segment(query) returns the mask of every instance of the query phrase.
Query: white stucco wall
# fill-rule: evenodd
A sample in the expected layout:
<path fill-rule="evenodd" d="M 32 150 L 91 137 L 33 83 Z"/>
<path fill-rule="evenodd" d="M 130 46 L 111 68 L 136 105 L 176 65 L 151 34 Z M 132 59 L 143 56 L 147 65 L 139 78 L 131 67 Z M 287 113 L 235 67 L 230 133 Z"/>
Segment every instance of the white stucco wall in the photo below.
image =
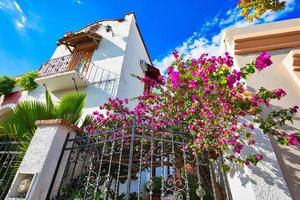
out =
<path fill-rule="evenodd" d="M 60 57 L 65 56 L 70 54 L 70 52 L 67 47 L 63 45 L 58 45 L 60 46 L 57 46 L 55 50 L 50 59 L 54 59 Z"/>
<path fill-rule="evenodd" d="M 131 76 L 130 74 L 138 75 L 143 77 L 144 75 L 140 65 L 140 60 L 144 60 L 148 63 L 152 63 L 149 58 L 142 39 L 139 32 L 134 14 L 127 14 L 123 22 L 115 21 L 102 21 L 103 26 L 108 25 L 112 26 L 113 31 L 115 35 L 106 32 L 105 28 L 101 28 L 98 32 L 103 38 L 100 43 L 98 48 L 94 52 L 91 60 L 98 66 L 104 69 L 120 75 L 120 78 L 116 96 L 120 98 L 133 98 L 143 93 L 144 89 L 144 85 L 137 79 Z M 90 84 L 86 87 L 79 88 L 79 91 L 87 94 L 86 104 L 83 110 L 83 117 L 98 109 L 100 105 L 103 105 L 111 96 L 101 89 Z M 28 100 L 36 100 L 45 102 L 45 90 L 43 86 L 39 86 L 34 90 L 29 92 L 27 91 L 22 92 L 22 95 L 19 101 Z M 71 54 L 69 50 L 63 45 L 57 47 L 52 56 L 51 59 Z M 69 92 L 76 92 L 75 87 L 72 89 L 55 91 L 51 94 L 53 98 L 54 102 L 58 102 L 61 96 Z M 137 191 L 137 184 L 135 181 L 132 185 L 132 191 Z M 143 185 L 146 181 L 146 176 L 142 175 Z M 41 166 L 37 165 L 36 167 L 40 172 Z M 3 97 L 0 101 L 0 111 L 2 110 L 1 105 Z M 135 103 L 131 103 L 130 106 L 133 107 Z M 91 74 L 95 73 L 93 70 Z"/>
<path fill-rule="evenodd" d="M 19 174 L 30 174 L 34 175 L 33 179 L 26 198 L 27 199 L 35 200 L 46 199 L 51 182 L 53 178 L 58 161 L 63 148 L 63 145 L 69 132 L 71 136 L 70 138 L 75 138 L 75 132 L 70 129 L 60 125 L 52 125 L 50 126 L 40 126 L 36 131 L 31 141 L 27 151 L 24 157 L 16 174 L 16 176 L 9 192 L 8 193 L 8 197 L 15 197 L 16 191 L 15 191 L 19 184 L 17 181 Z M 62 172 L 60 177 L 62 179 Z M 63 163 L 66 165 L 66 162 Z"/>
<path fill-rule="evenodd" d="M 131 76 L 131 74 L 137 75 L 143 77 L 144 75 L 142 70 L 140 66 L 140 60 L 144 60 L 148 63 L 151 63 L 150 58 L 149 58 L 141 37 L 139 33 L 137 25 L 136 20 L 132 14 L 131 17 L 132 19 L 129 36 L 127 42 L 126 52 L 122 68 L 117 96 L 121 98 L 130 97 L 135 97 L 143 93 L 144 89 L 144 85 L 136 78 Z M 134 104 L 130 105 L 133 106 Z"/>
<path fill-rule="evenodd" d="M 101 21 L 102 26 L 97 32 L 103 37 L 98 47 L 93 54 L 91 61 L 101 68 L 114 73 L 120 76 L 119 86 L 116 84 L 117 90 L 116 96 L 120 98 L 131 98 L 142 94 L 144 87 L 140 81 L 130 75 L 132 73 L 138 75 L 143 76 L 140 66 L 140 59 L 146 60 L 149 64 L 150 63 L 149 59 L 136 25 L 136 20 L 133 14 L 127 14 L 122 22 L 120 22 L 115 20 Z M 98 109 L 99 105 L 104 104 L 111 95 L 107 94 L 107 92 L 90 84 L 86 87 L 80 88 L 78 90 L 87 93 L 86 105 L 84 109 L 84 115 L 89 114 Z M 19 101 L 26 100 L 32 100 L 45 101 L 45 91 L 42 86 L 38 86 L 38 88 L 30 92 L 26 91 L 22 92 L 22 95 Z M 69 50 L 63 45 L 59 45 L 52 55 L 51 59 L 71 54 Z M 72 91 L 75 92 L 75 87 L 71 89 L 52 92 L 53 100 L 58 101 L 61 95 Z M 106 25 L 110 25 L 114 33 L 113 37 L 111 32 L 106 32 L 105 27 Z M 91 76 L 95 75 L 95 70 L 91 72 Z M 3 99 L 3 96 L 0 100 L 0 105 Z M 97 76 L 99 75 L 99 70 Z M 2 108 L 0 107 L 0 112 Z"/>
<path fill-rule="evenodd" d="M 273 138 L 263 134 L 256 128 L 257 146 L 257 150 L 263 154 L 265 158 L 263 162 L 256 167 L 247 168 L 240 176 L 231 177 L 229 181 L 232 186 L 232 193 L 238 199 L 243 196 L 249 199 L 268 199 L 272 200 L 283 199 L 292 199 L 296 200 L 300 199 L 299 191 L 300 177 L 300 151 L 299 147 L 284 146 L 280 145 Z M 291 50 L 300 48 L 300 47 L 267 51 L 272 57 L 273 65 L 264 70 L 249 77 L 246 82 L 248 91 L 254 91 L 261 87 L 264 87 L 271 90 L 281 88 L 287 92 L 287 95 L 279 101 L 272 101 L 270 108 L 280 109 L 292 107 L 300 104 L 300 93 L 299 86 L 296 81 L 292 78 L 290 74 L 282 62 Z M 234 42 L 235 37 L 269 30 L 277 30 L 280 28 L 287 28 L 300 25 L 300 19 L 294 19 L 290 20 L 260 25 L 251 26 L 240 28 L 235 28 L 225 31 L 223 44 L 224 50 L 230 52 L 231 55 L 234 55 Z M 238 55 L 234 56 L 235 66 L 240 67 L 244 66 L 248 63 L 252 62 L 261 52 Z M 294 124 L 289 124 L 284 128 L 290 132 L 299 132 L 300 126 L 299 113 L 294 117 Z M 248 181 L 248 185 L 239 184 L 245 181 L 246 178 Z"/>

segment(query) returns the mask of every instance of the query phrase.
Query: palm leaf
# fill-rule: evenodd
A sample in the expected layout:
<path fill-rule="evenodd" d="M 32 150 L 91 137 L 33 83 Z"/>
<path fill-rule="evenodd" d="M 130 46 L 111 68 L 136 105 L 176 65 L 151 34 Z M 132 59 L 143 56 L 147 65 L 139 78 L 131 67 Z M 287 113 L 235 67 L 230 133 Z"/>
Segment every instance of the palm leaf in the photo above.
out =
<path fill-rule="evenodd" d="M 84 109 L 86 95 L 83 93 L 69 93 L 67 94 L 62 96 L 60 100 L 60 102 L 56 109 L 57 115 L 56 117 L 59 118 L 64 119 L 72 123 L 77 124 L 82 114 L 83 107 Z"/>
<path fill-rule="evenodd" d="M 52 100 L 51 96 L 47 88 L 45 88 L 45 94 L 46 102 L 46 106 L 47 110 L 52 112 L 54 108 L 54 104 Z"/>
<path fill-rule="evenodd" d="M 86 116 L 83 120 L 82 124 L 81 124 L 80 128 L 82 128 L 92 123 L 93 119 L 93 115 L 86 115 Z"/>
<path fill-rule="evenodd" d="M 28 141 L 27 137 L 31 138 L 33 135 L 36 129 L 35 121 L 38 120 L 49 119 L 53 118 L 53 114 L 47 110 L 46 106 L 42 103 L 37 101 L 22 101 L 11 111 L 8 114 L 0 124 L 1 129 L 0 130 L 0 134 L 3 135 L 8 135 L 12 138 L 17 138 L 21 141 Z"/>
<path fill-rule="evenodd" d="M 77 124 L 81 116 L 83 107 L 84 107 L 86 95 L 82 93 L 71 93 L 63 95 L 60 102 L 57 106 L 54 105 L 49 92 L 46 89 L 46 104 L 41 102 L 35 101 L 23 101 L 19 103 L 16 107 L 7 113 L 6 117 L 0 122 L 0 138 L 4 140 L 15 140 L 23 142 L 30 142 L 32 137 L 36 130 L 35 121 L 39 120 L 54 119 L 63 119 L 67 120 L 72 123 Z M 90 117 L 86 117 L 82 123 L 86 124 L 90 123 Z"/>

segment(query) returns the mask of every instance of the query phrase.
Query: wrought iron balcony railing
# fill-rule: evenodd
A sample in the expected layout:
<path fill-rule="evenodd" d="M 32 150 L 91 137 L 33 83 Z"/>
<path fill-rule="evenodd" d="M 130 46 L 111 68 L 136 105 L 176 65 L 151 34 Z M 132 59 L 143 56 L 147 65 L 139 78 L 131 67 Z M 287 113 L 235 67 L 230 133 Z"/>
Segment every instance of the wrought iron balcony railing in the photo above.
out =
<path fill-rule="evenodd" d="M 39 71 L 41 77 L 45 77 L 53 75 L 57 75 L 66 72 L 72 71 L 76 71 L 81 77 L 85 78 L 87 82 L 98 88 L 101 88 L 105 92 L 110 95 L 115 96 L 117 92 L 117 89 L 119 81 L 119 75 L 106 69 L 100 67 L 96 65 L 91 61 L 85 62 L 80 61 L 72 67 L 70 67 L 72 60 L 72 55 L 66 55 L 68 56 L 59 57 L 48 61 L 42 65 Z"/>
<path fill-rule="evenodd" d="M 59 58 L 52 59 L 46 62 L 40 67 L 40 71 L 39 72 L 41 76 L 45 76 L 54 75 L 60 73 L 66 72 L 68 71 L 68 67 L 72 57 L 71 55 L 66 55 L 68 56 L 57 57 Z"/>

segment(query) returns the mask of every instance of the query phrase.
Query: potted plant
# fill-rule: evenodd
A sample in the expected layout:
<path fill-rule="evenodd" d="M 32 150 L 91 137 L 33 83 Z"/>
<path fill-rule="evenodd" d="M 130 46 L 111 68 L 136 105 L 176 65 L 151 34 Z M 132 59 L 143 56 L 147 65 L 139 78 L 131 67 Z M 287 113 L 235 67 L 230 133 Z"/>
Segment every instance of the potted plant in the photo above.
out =
<path fill-rule="evenodd" d="M 14 79 L 7 76 L 1 76 L 0 79 L 0 96 L 3 95 L 5 95 L 11 92 L 15 85 L 15 81 Z"/>
<path fill-rule="evenodd" d="M 38 72 L 27 72 L 17 79 L 17 83 L 16 84 L 24 91 L 30 91 L 36 88 L 37 87 L 37 83 L 33 80 L 39 76 Z"/>

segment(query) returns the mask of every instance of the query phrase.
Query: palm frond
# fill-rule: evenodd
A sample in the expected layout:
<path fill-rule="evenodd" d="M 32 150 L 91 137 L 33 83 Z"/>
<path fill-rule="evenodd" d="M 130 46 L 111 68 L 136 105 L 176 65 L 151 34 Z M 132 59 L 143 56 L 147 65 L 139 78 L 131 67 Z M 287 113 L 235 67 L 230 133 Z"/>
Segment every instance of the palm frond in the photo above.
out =
<path fill-rule="evenodd" d="M 0 138 L 4 140 L 16 140 L 22 142 L 27 142 L 29 143 L 36 130 L 35 121 L 39 120 L 54 119 L 63 119 L 67 120 L 72 123 L 77 124 L 81 116 L 82 112 L 85 102 L 86 95 L 82 93 L 69 93 L 62 96 L 59 104 L 55 106 L 51 98 L 50 94 L 46 89 L 46 104 L 38 101 L 23 101 L 19 103 L 16 107 L 7 113 L 6 117 L 0 122 Z M 87 117 L 82 123 L 87 124 L 91 122 L 90 117 Z"/>
<path fill-rule="evenodd" d="M 86 95 L 83 93 L 69 93 L 64 95 L 63 95 L 60 100 L 60 102 L 56 109 L 57 114 L 57 118 L 65 119 L 66 120 L 72 123 L 77 124 L 82 114 L 83 107 L 84 109 Z"/>
<path fill-rule="evenodd" d="M 80 128 L 82 128 L 92 123 L 93 119 L 93 115 L 86 115 L 86 116 L 83 120 L 82 124 L 81 124 Z"/>
<path fill-rule="evenodd" d="M 54 107 L 54 102 L 53 104 L 52 98 L 47 88 L 45 88 L 45 95 L 46 103 L 46 107 L 48 111 L 53 111 Z"/>
<path fill-rule="evenodd" d="M 25 140 L 26 141 L 27 141 L 26 137 L 32 137 L 36 129 L 35 122 L 37 120 L 49 119 L 53 118 L 53 114 L 47 110 L 46 105 L 37 101 L 22 101 L 6 116 L 0 124 L 1 129 L 0 130 L 0 134 L 3 135 L 8 135 L 13 138 L 17 138 L 21 141 Z"/>

